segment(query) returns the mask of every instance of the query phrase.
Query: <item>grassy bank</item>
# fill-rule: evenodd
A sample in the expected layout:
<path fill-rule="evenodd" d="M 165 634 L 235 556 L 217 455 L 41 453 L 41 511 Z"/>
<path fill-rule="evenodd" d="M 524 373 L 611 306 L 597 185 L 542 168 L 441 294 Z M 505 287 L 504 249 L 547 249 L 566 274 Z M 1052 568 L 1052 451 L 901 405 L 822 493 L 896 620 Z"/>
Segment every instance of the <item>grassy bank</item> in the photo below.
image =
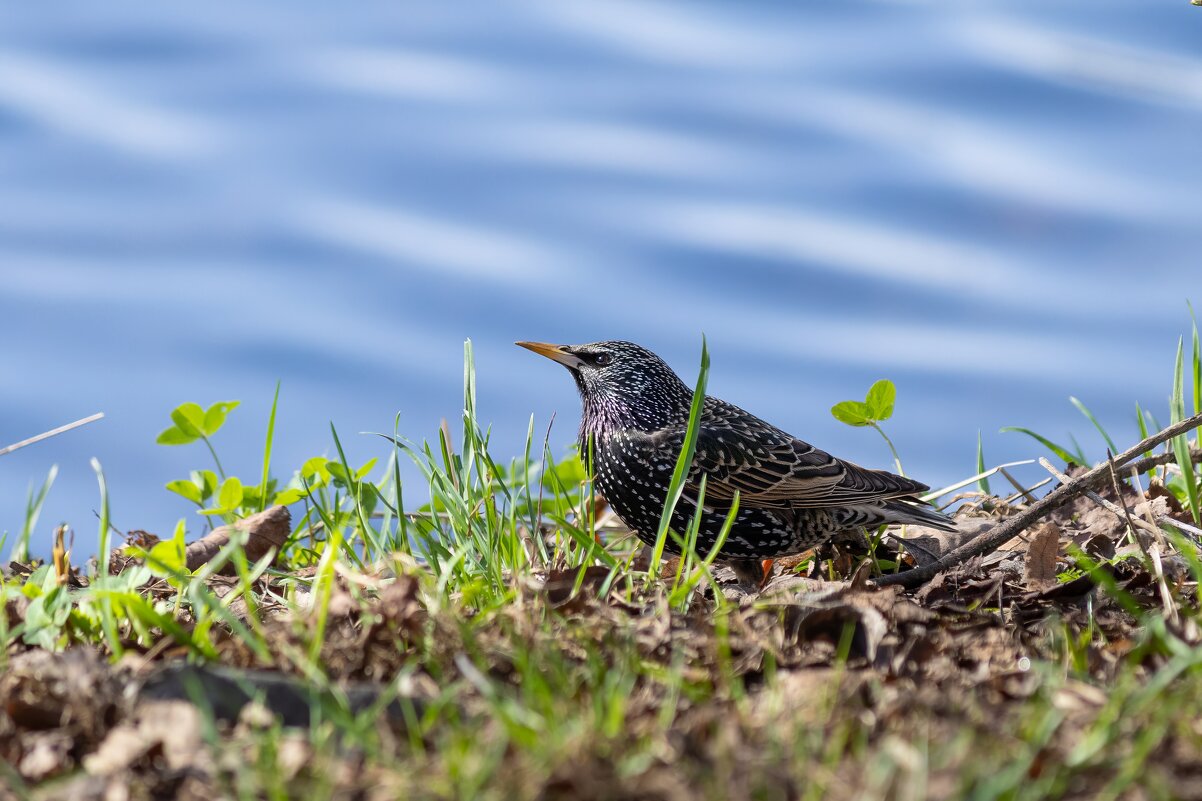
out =
<path fill-rule="evenodd" d="M 1202 656 L 1197 589 L 1202 570 L 1193 533 L 1199 522 L 1197 434 L 1169 442 L 1164 464 L 1097 490 L 1119 513 L 1079 497 L 991 554 L 969 560 L 914 590 L 873 586 L 871 576 L 910 569 L 954 548 L 960 541 L 912 529 L 910 546 L 882 535 L 781 562 L 761 593 L 741 593 L 708 552 L 675 559 L 643 551 L 594 495 L 578 458 L 555 459 L 531 423 L 525 452 L 507 461 L 494 458 L 475 412 L 475 378 L 468 346 L 463 420 L 425 444 L 404 443 L 391 431 L 380 440 L 384 463 L 348 464 L 334 431 L 330 458 L 311 458 L 287 480 L 277 479 L 271 457 L 274 407 L 268 416 L 262 470 L 251 479 L 225 475 L 214 436 L 237 404 L 182 405 L 159 442 L 193 449 L 213 464 L 167 486 L 193 503 L 215 529 L 182 522 L 172 534 L 102 532 L 99 558 L 81 565 L 61 539 L 44 565 L 29 560 L 26 534 L 6 546 L 15 556 L 3 571 L 0 625 L 0 783 L 11 798 L 96 797 L 124 787 L 131 797 L 346 798 L 1176 798 L 1202 796 Z M 970 533 L 1011 517 L 1035 500 L 1030 492 L 990 493 L 992 473 L 941 494 Z M 1202 369 L 1196 337 L 1179 355 L 1169 414 L 1179 420 L 1202 402 Z M 407 489 L 397 468 L 403 460 L 417 464 L 426 485 Z M 1047 440 L 1070 466 L 1086 458 Z M 40 501 L 33 495 L 25 530 L 31 532 Z"/>

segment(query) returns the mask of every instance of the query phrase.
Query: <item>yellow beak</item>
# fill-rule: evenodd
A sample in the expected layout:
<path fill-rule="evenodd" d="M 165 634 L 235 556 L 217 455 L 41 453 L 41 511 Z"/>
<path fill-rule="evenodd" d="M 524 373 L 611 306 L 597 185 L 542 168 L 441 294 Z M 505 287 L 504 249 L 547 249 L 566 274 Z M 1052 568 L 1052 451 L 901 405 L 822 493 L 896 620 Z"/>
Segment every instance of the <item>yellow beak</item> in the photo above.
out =
<path fill-rule="evenodd" d="M 578 367 L 583 363 L 581 359 L 567 350 L 566 346 L 537 342 L 520 341 L 515 344 L 573 369 Z"/>

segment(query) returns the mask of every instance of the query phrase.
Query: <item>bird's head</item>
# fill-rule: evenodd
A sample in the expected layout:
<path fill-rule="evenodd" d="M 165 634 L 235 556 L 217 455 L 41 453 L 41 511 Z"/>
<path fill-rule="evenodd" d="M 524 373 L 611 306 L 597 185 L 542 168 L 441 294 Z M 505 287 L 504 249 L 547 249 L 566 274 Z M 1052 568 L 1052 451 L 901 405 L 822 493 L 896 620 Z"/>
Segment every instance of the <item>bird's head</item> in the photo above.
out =
<path fill-rule="evenodd" d="M 615 425 L 641 427 L 649 430 L 677 419 L 682 411 L 687 418 L 692 392 L 660 357 L 636 344 L 624 341 L 604 341 L 580 345 L 558 345 L 536 342 L 516 342 L 521 346 L 564 365 L 572 374 L 581 395 L 586 416 L 603 417 Z"/>

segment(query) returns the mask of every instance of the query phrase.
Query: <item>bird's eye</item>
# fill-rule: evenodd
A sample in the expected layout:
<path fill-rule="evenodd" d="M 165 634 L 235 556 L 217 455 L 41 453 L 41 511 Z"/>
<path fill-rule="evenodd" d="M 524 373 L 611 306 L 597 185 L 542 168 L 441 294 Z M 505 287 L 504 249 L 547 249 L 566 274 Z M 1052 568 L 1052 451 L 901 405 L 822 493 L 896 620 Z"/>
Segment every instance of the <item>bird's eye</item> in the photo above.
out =
<path fill-rule="evenodd" d="M 607 353 L 600 353 L 595 357 L 594 362 L 596 366 L 605 366 L 611 363 L 612 359 L 611 355 Z"/>

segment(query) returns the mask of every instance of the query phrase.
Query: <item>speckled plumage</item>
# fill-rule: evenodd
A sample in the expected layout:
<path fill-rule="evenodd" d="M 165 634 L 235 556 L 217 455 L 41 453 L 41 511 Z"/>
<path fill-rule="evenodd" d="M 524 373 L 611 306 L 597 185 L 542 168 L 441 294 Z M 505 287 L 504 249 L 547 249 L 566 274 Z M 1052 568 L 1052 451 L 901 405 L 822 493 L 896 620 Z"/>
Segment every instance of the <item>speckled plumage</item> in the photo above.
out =
<path fill-rule="evenodd" d="M 797 553 L 826 541 L 839 532 L 892 523 L 915 523 L 951 530 L 950 520 L 916 499 L 928 486 L 885 471 L 866 469 L 834 457 L 721 399 L 705 398 L 696 450 L 683 495 L 672 518 L 672 529 L 682 533 L 695 514 L 700 481 L 706 475 L 706 488 L 697 549 L 703 552 L 715 543 L 737 490 L 740 508 L 720 555 L 727 560 L 768 559 Z M 567 366 L 578 384 L 583 408 L 580 429 L 581 454 L 587 458 L 590 436 L 593 441 L 593 467 L 597 487 L 623 521 L 645 542 L 654 541 L 674 467 L 684 441 L 693 392 L 664 361 L 646 349 L 629 342 L 609 341 L 573 346 L 554 346 L 535 343 L 518 343 Z"/>

